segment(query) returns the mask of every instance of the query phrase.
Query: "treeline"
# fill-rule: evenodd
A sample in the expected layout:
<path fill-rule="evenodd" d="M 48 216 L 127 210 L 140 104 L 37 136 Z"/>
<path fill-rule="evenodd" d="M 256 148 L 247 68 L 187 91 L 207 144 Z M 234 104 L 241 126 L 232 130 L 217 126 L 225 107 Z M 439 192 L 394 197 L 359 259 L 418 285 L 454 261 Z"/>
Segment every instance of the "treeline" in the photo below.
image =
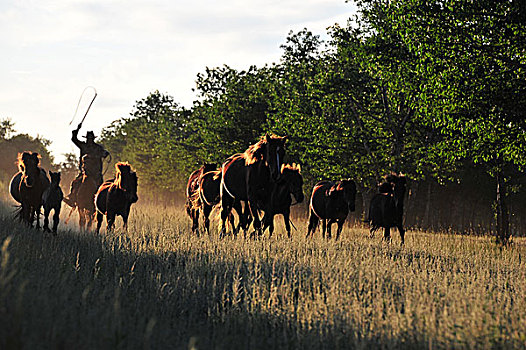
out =
<path fill-rule="evenodd" d="M 138 169 L 141 186 L 160 189 L 172 194 L 181 193 L 189 173 L 203 162 L 222 163 L 227 156 L 244 150 L 266 132 L 289 136 L 287 161 L 301 163 L 307 188 L 319 179 L 349 177 L 356 179 L 365 205 L 382 175 L 392 171 L 404 173 L 411 181 L 407 217 L 408 225 L 438 229 L 452 228 L 458 231 L 496 230 L 503 241 L 511 234 L 521 234 L 526 229 L 519 214 L 525 209 L 526 203 L 519 191 L 524 180 L 522 172 L 526 163 L 526 12 L 521 1 L 426 1 L 420 0 L 386 1 L 357 1 L 358 15 L 344 27 L 336 25 L 328 29 L 328 39 L 323 41 L 307 29 L 288 35 L 280 61 L 266 66 L 238 70 L 228 66 L 207 69 L 196 78 L 197 99 L 189 110 L 178 105 L 172 96 L 155 91 L 135 105 L 130 117 L 119 120 L 104 129 L 102 139 L 116 160 L 127 160 Z"/>
<path fill-rule="evenodd" d="M 9 118 L 0 119 L 0 185 L 2 189 L 6 189 L 11 178 L 18 170 L 17 161 L 18 153 L 28 150 L 39 153 L 41 157 L 41 165 L 46 169 L 54 169 L 54 159 L 49 150 L 50 141 L 40 136 L 35 137 L 25 134 L 16 132 L 15 125 Z"/>

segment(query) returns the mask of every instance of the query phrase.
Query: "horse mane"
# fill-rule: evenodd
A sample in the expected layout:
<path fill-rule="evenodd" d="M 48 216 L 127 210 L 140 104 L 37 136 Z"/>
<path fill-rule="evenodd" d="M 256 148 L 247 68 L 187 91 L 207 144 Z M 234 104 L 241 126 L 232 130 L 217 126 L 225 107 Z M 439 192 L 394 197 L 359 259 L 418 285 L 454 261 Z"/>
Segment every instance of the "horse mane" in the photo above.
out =
<path fill-rule="evenodd" d="M 25 151 L 21 153 L 18 153 L 17 160 L 16 164 L 20 172 L 24 172 L 24 162 L 26 159 L 34 154 L 38 155 L 37 156 L 37 167 L 39 166 L 41 157 L 40 154 L 39 154 L 35 152 Z"/>
<path fill-rule="evenodd" d="M 258 142 L 254 144 L 249 146 L 249 147 L 242 155 L 245 160 L 245 165 L 250 165 L 255 163 L 264 158 L 264 151 L 267 144 L 266 137 L 262 136 Z"/>
<path fill-rule="evenodd" d="M 337 181 L 335 184 L 330 187 L 327 191 L 328 195 L 332 195 L 335 192 L 342 191 L 343 189 L 342 183 L 341 181 Z"/>
<path fill-rule="evenodd" d="M 114 182 L 117 187 L 122 188 L 121 183 L 122 185 L 122 174 L 125 173 L 129 174 L 133 172 L 131 165 L 127 162 L 119 162 L 115 165 L 116 173 L 116 177 Z"/>
<path fill-rule="evenodd" d="M 289 170 L 299 173 L 297 174 L 301 174 L 301 168 L 299 164 L 293 163 L 292 165 L 290 164 L 282 164 L 281 169 L 281 173 L 283 174 L 285 170 Z"/>
<path fill-rule="evenodd" d="M 348 179 L 346 180 L 340 180 L 335 183 L 327 190 L 327 194 L 330 195 L 334 193 L 334 192 L 343 191 L 344 189 L 344 182 L 351 182 L 352 184 L 352 180 Z"/>
<path fill-rule="evenodd" d="M 221 170 L 223 169 L 220 169 L 212 172 L 214 173 L 213 180 L 217 180 L 221 178 L 222 171 Z"/>
<path fill-rule="evenodd" d="M 279 136 L 266 134 L 265 136 L 261 136 L 259 141 L 254 144 L 249 146 L 249 147 L 242 155 L 245 160 L 245 165 L 250 165 L 255 163 L 261 160 L 264 160 L 265 152 L 265 148 L 268 144 L 267 140 L 270 141 L 274 140 L 278 141 L 282 141 L 286 139 L 286 137 L 281 137 Z"/>

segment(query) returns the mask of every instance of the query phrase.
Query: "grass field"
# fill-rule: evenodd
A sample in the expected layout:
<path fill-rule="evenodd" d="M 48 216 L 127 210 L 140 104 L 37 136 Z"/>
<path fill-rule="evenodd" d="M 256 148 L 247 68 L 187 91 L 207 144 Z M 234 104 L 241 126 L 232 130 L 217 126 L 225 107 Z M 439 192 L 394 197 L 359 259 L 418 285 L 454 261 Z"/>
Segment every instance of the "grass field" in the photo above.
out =
<path fill-rule="evenodd" d="M 10 210 L 4 205 L 0 210 L 0 349 L 40 349 L 45 348 L 86 349 L 127 348 L 261 349 L 276 348 L 324 349 L 349 348 L 524 348 L 526 343 L 526 247 L 524 239 L 516 239 L 512 247 L 501 249 L 489 238 L 407 232 L 405 247 L 400 247 L 397 232 L 390 245 L 381 241 L 380 234 L 370 240 L 365 230 L 346 227 L 339 242 L 322 240 L 318 232 L 313 240 L 305 240 L 306 222 L 296 219 L 297 230 L 291 240 L 285 237 L 280 217 L 275 236 L 258 240 L 194 236 L 189 231 L 190 223 L 181 208 L 139 206 L 133 207 L 128 234 L 117 232 L 99 236 L 70 229 L 62 230 L 57 237 L 28 229 L 12 221 Z"/>

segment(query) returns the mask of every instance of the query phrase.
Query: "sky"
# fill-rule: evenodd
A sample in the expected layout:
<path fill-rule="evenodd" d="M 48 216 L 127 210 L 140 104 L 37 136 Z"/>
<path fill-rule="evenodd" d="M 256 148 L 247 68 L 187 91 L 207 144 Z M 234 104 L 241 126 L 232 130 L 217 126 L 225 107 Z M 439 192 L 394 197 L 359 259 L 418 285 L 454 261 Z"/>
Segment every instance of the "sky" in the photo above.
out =
<path fill-rule="evenodd" d="M 64 153 L 78 151 L 70 141 L 71 131 L 78 124 L 93 96 L 92 90 L 87 90 L 82 99 L 75 121 L 69 126 L 82 93 L 87 86 L 95 87 L 98 94 L 81 129 L 81 136 L 89 129 L 99 135 L 101 129 L 115 120 L 129 116 L 136 101 L 144 98 L 156 90 L 174 97 L 175 102 L 190 108 L 197 95 L 193 91 L 197 74 L 204 71 L 206 67 L 217 67 L 226 64 L 235 69 L 245 69 L 252 65 L 261 66 L 279 61 L 281 54 L 280 45 L 284 44 L 288 33 L 306 28 L 324 38 L 328 27 L 338 23 L 343 27 L 354 13 L 354 5 L 341 0 L 224 0 L 220 1 L 144 0 L 1 0 L 0 6 L 0 119 L 9 118 L 13 121 L 17 132 L 46 138 L 52 142 L 50 149 L 57 162 L 63 160 Z"/>

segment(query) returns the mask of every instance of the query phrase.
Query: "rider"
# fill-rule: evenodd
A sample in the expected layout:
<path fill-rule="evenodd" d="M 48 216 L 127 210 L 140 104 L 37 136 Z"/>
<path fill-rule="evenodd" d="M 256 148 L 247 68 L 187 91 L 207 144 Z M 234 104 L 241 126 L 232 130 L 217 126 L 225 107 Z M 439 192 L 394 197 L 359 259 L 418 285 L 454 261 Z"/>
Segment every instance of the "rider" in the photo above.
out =
<path fill-rule="evenodd" d="M 79 170 L 80 172 L 76 178 L 72 181 L 71 185 L 70 194 L 63 199 L 65 203 L 73 207 L 76 207 L 78 189 L 82 181 L 82 177 L 84 172 L 83 165 L 83 161 L 86 156 L 98 159 L 99 163 L 98 170 L 99 174 L 98 185 L 102 184 L 103 180 L 102 171 L 102 159 L 106 158 L 109 154 L 109 153 L 102 145 L 95 143 L 95 136 L 93 131 L 88 131 L 85 137 L 87 142 L 80 141 L 78 138 L 78 133 L 82 125 L 80 123 L 77 128 L 72 131 L 72 142 L 80 149 L 79 166 Z"/>

